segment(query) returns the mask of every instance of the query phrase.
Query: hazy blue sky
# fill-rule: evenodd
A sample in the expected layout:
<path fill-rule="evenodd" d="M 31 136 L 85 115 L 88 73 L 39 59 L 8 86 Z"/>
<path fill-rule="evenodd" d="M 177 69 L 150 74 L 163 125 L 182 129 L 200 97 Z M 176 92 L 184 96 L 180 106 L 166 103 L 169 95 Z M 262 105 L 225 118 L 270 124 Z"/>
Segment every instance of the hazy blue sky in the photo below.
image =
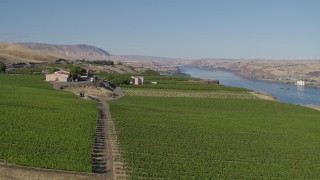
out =
<path fill-rule="evenodd" d="M 29 41 L 62 44 L 77 44 L 81 43 L 93 45 L 107 50 L 112 54 L 127 54 L 190 58 L 218 57 L 233 58 L 320 58 L 320 0 L 179 0 L 5 0 L 0 1 L 0 41 Z"/>

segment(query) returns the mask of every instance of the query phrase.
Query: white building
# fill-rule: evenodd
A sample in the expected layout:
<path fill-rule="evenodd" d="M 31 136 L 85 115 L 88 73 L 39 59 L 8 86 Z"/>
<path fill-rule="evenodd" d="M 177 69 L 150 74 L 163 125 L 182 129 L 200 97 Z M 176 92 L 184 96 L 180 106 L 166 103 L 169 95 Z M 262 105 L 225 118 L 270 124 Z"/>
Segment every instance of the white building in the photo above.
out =
<path fill-rule="evenodd" d="M 300 80 L 296 82 L 296 85 L 300 86 L 304 86 L 305 85 L 305 81 L 301 80 Z"/>
<path fill-rule="evenodd" d="M 51 81 L 66 82 L 68 81 L 70 76 L 70 72 L 62 70 L 60 71 L 55 72 L 52 74 L 47 74 L 46 77 L 46 81 Z"/>
<path fill-rule="evenodd" d="M 144 77 L 142 76 L 131 76 L 131 80 L 132 84 L 137 85 L 145 83 L 144 82 Z"/>

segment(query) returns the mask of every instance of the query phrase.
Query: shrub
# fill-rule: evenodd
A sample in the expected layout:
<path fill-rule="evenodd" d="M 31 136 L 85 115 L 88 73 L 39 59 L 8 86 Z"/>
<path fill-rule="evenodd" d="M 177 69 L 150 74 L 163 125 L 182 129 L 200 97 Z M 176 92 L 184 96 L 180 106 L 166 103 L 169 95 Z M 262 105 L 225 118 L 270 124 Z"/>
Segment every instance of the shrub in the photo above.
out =
<path fill-rule="evenodd" d="M 6 65 L 2 62 L 0 62 L 0 72 L 5 72 L 6 70 Z"/>
<path fill-rule="evenodd" d="M 154 70 L 148 69 L 149 70 L 145 70 L 142 74 L 143 75 L 160 75 L 160 73 L 159 72 Z"/>
<path fill-rule="evenodd" d="M 59 71 L 59 69 L 53 67 L 48 69 L 49 73 L 51 73 L 51 74 L 57 71 Z"/>

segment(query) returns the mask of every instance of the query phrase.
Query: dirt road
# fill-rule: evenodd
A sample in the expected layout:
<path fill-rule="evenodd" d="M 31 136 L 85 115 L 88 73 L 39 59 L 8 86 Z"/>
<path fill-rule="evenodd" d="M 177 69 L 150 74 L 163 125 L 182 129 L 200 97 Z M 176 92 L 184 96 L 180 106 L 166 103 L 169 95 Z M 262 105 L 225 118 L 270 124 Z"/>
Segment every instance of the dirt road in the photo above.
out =
<path fill-rule="evenodd" d="M 111 137 L 108 129 L 109 125 L 108 119 L 107 116 L 107 110 L 106 99 L 104 98 L 97 98 L 89 97 L 97 101 L 99 112 L 99 113 L 96 126 L 96 131 L 94 137 L 94 143 L 92 155 L 92 170 L 94 173 L 98 173 L 102 175 L 105 179 L 113 179 L 113 158 L 111 148 Z"/>
<path fill-rule="evenodd" d="M 102 174 L 86 173 L 67 171 L 52 170 L 39 168 L 34 168 L 22 166 L 14 165 L 7 164 L 0 162 L 0 179 L 3 180 L 41 180 L 45 179 L 52 180 L 71 180 L 75 179 L 84 180 L 91 180 L 95 179 L 99 180 L 106 179 Z"/>

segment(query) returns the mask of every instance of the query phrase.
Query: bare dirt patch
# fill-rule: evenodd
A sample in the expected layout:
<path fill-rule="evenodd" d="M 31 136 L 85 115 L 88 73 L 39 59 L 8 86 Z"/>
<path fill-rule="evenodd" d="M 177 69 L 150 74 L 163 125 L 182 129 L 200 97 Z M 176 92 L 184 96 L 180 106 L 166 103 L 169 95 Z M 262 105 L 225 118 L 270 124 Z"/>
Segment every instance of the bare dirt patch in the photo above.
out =
<path fill-rule="evenodd" d="M 320 111 L 320 106 L 314 105 L 305 105 L 303 106 L 307 107 L 318 110 Z"/>
<path fill-rule="evenodd" d="M 84 94 L 84 98 L 87 99 L 88 99 L 88 96 L 103 98 L 104 99 L 109 98 L 113 96 L 113 92 L 102 87 L 98 87 L 94 85 L 88 85 L 82 84 L 84 85 L 70 85 L 64 88 L 63 90 L 71 92 L 79 96 L 80 92 L 83 92 Z"/>
<path fill-rule="evenodd" d="M 275 101 L 276 99 L 277 98 L 272 95 L 265 92 L 259 91 L 254 91 L 250 93 L 252 94 L 260 99 L 268 100 L 272 100 Z"/>
<path fill-rule="evenodd" d="M 9 164 L 6 164 L 2 162 L 0 162 L 0 179 L 17 180 L 30 180 L 51 179 L 57 179 L 62 180 L 69 179 L 67 180 L 74 179 L 84 180 L 99 179 L 106 179 L 105 177 L 99 174 L 89 173 L 75 172 L 71 171 L 53 170 L 48 169 L 36 168 L 21 166 Z"/>

